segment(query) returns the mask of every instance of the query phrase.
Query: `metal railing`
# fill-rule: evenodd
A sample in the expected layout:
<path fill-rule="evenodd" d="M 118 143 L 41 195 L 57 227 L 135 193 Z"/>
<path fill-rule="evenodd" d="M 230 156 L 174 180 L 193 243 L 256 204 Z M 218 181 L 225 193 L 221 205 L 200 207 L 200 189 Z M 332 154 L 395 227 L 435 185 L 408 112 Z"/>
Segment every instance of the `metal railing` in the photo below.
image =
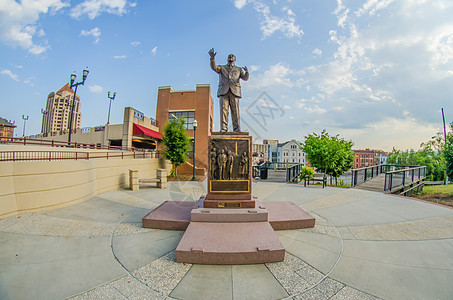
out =
<path fill-rule="evenodd" d="M 384 172 L 385 172 L 386 168 L 387 165 L 375 165 L 377 166 L 363 167 L 365 168 L 352 169 L 351 180 L 351 187 L 353 187 L 379 175 Z"/>
<path fill-rule="evenodd" d="M 286 182 L 290 182 L 297 181 L 298 178 L 301 172 L 301 170 L 304 165 L 302 164 L 296 164 L 298 165 L 288 166 L 286 169 Z"/>
<path fill-rule="evenodd" d="M 393 192 L 391 191 L 402 189 L 424 179 L 426 176 L 426 166 L 418 166 L 416 167 L 412 167 L 400 170 L 391 171 L 386 173 L 385 178 L 384 191 L 388 191 Z"/>
<path fill-rule="evenodd" d="M 407 169 L 416 167 L 420 166 L 406 165 L 381 164 L 373 166 L 361 168 L 351 170 L 351 187 L 361 184 L 373 178 L 374 178 L 383 173 L 387 173 L 387 172 Z"/>
<path fill-rule="evenodd" d="M 159 151 L 144 151 L 122 152 L 117 151 L 113 152 L 87 152 L 65 151 L 0 151 L 0 162 L 34 161 L 45 161 L 68 160 L 86 160 L 99 158 L 110 159 L 119 159 L 132 158 L 136 159 L 143 158 L 159 158 L 160 156 Z"/>
<path fill-rule="evenodd" d="M 73 142 L 67 142 L 51 140 L 33 139 L 24 137 L 19 138 L 13 137 L 0 137 L 0 143 L 13 144 L 32 145 L 36 145 L 56 147 L 80 148 L 91 149 L 119 150 L 131 150 L 120 146 L 107 146 L 99 144 L 92 144 Z"/>
<path fill-rule="evenodd" d="M 266 162 L 261 165 L 261 166 L 270 169 L 286 169 L 289 167 L 294 166 L 299 164 L 299 163 L 281 162 Z"/>

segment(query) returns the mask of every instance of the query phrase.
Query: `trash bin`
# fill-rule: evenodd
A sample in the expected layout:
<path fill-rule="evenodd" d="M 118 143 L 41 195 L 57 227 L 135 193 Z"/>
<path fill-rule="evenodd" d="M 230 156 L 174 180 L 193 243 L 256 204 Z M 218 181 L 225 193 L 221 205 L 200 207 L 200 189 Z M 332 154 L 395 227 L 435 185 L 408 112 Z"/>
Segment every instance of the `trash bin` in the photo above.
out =
<path fill-rule="evenodd" d="M 260 168 L 260 179 L 267 179 L 268 177 L 268 169 L 266 168 Z"/>

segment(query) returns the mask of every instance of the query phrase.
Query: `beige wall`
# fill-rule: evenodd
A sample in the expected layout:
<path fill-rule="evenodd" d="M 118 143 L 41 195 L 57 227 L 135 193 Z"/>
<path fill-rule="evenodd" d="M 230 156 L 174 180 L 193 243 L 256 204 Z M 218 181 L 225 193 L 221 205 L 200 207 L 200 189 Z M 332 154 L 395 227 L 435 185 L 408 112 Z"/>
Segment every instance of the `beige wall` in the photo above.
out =
<path fill-rule="evenodd" d="M 155 178 L 157 168 L 166 168 L 169 174 L 172 165 L 163 159 L 152 158 L 148 159 L 103 159 L 56 161 L 16 162 L 0 162 L 0 218 L 20 213 L 60 207 L 70 205 L 84 201 L 100 193 L 128 186 L 128 175 L 129 169 L 135 169 L 139 171 L 139 178 Z"/>

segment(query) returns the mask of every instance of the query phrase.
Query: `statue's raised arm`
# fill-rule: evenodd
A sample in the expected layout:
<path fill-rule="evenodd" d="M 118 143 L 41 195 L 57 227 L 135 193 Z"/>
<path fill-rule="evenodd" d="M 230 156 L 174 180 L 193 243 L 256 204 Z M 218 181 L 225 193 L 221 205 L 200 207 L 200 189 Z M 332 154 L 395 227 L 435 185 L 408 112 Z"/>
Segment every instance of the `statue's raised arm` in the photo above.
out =
<path fill-rule="evenodd" d="M 210 63 L 211 69 L 218 73 L 220 72 L 220 67 L 215 64 L 215 59 L 216 51 L 215 53 L 214 48 L 211 48 L 208 52 L 210 56 Z"/>

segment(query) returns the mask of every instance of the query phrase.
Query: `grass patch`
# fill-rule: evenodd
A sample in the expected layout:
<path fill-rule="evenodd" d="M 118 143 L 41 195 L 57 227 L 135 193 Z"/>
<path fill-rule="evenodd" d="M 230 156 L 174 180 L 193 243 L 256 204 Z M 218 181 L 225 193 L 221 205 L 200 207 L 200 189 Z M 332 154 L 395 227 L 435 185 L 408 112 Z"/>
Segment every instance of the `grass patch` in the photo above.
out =
<path fill-rule="evenodd" d="M 450 185 L 425 185 L 423 189 L 423 193 L 448 193 L 453 194 L 453 184 L 448 184 Z"/>
<path fill-rule="evenodd" d="M 442 185 L 424 186 L 422 193 L 412 196 L 418 198 L 423 200 L 441 204 L 451 206 L 453 207 L 453 183 L 448 185 Z"/>

